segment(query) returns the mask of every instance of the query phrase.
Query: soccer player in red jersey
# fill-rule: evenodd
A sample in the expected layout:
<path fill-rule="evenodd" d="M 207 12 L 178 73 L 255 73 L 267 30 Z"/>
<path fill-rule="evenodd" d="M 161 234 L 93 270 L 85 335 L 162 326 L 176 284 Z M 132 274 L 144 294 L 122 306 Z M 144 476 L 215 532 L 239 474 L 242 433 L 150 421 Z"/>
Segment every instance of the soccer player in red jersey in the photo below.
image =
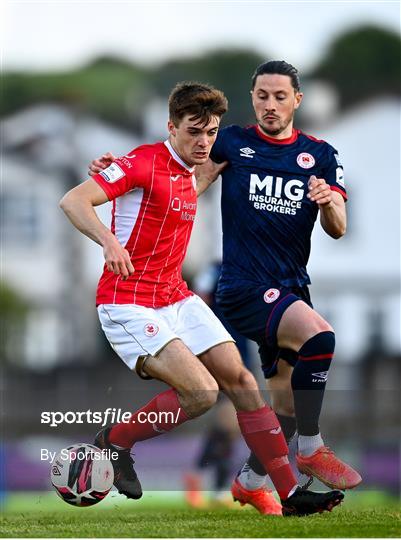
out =
<path fill-rule="evenodd" d="M 328 510 L 342 501 L 342 492 L 315 493 L 302 490 L 298 485 L 288 461 L 286 442 L 275 413 L 262 399 L 253 375 L 245 368 L 231 336 L 203 301 L 189 290 L 181 275 L 181 270 L 196 212 L 196 181 L 193 167 L 206 162 L 217 134 L 221 118 L 227 108 L 227 100 L 221 92 L 209 86 L 197 83 L 181 83 L 173 90 L 169 99 L 168 141 L 141 146 L 115 161 L 106 169 L 67 193 L 60 202 L 61 207 L 75 227 L 103 247 L 105 264 L 97 292 L 97 308 L 102 328 L 112 347 L 127 365 L 142 377 L 162 380 L 171 388 L 158 395 L 131 416 L 130 422 L 117 424 L 98 433 L 95 445 L 118 452 L 118 459 L 113 461 L 116 488 L 130 498 L 141 498 L 142 490 L 133 466 L 130 450 L 133 445 L 171 430 L 184 422 L 203 414 L 215 403 L 220 388 L 231 400 L 237 412 L 238 422 L 244 439 L 270 476 L 280 497 L 283 515 L 302 515 Z M 110 230 L 98 220 L 94 207 L 113 200 L 112 226 Z"/>

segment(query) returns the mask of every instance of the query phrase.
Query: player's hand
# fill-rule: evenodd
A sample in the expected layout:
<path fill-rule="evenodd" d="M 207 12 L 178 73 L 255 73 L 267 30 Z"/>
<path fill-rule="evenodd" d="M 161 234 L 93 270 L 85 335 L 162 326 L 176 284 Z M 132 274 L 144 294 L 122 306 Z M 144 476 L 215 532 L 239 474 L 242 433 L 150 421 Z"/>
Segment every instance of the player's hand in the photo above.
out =
<path fill-rule="evenodd" d="M 125 280 L 134 273 L 134 268 L 131 261 L 129 253 L 118 241 L 113 234 L 103 247 L 103 251 L 107 269 L 117 275 L 121 275 L 123 280 Z"/>
<path fill-rule="evenodd" d="M 316 176 L 312 175 L 308 182 L 308 189 L 309 191 L 307 195 L 308 198 L 320 206 L 326 205 L 332 203 L 332 191 L 329 184 L 327 184 L 325 180 L 321 178 L 317 178 Z"/>
<path fill-rule="evenodd" d="M 117 158 L 110 152 L 103 154 L 100 158 L 94 159 L 89 165 L 88 175 L 93 176 L 97 174 L 109 166 Z"/>
<path fill-rule="evenodd" d="M 205 163 L 201 165 L 197 165 L 195 169 L 195 175 L 197 180 L 202 179 L 206 180 L 210 183 L 214 182 L 218 177 L 226 166 L 228 165 L 228 161 L 223 162 L 219 164 L 214 162 L 209 158 Z"/>
<path fill-rule="evenodd" d="M 197 187 L 196 189 L 198 198 L 204 191 L 206 191 L 209 187 L 218 177 L 224 168 L 227 166 L 228 162 L 226 161 L 220 164 L 215 163 L 209 158 L 204 164 L 196 166 L 195 171 L 196 181 Z"/>

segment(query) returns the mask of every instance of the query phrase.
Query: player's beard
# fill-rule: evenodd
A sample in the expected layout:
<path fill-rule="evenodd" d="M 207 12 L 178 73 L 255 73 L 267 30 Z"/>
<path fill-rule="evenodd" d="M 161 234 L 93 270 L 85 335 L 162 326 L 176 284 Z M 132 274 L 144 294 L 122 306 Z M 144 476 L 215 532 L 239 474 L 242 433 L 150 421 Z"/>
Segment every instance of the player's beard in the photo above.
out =
<path fill-rule="evenodd" d="M 259 126 L 266 135 L 271 136 L 276 136 L 282 133 L 288 126 L 293 120 L 294 116 L 294 112 L 290 117 L 283 121 L 282 122 L 279 118 L 279 123 L 278 127 L 274 128 L 265 127 L 267 126 L 263 123 L 263 120 L 258 122 Z"/>

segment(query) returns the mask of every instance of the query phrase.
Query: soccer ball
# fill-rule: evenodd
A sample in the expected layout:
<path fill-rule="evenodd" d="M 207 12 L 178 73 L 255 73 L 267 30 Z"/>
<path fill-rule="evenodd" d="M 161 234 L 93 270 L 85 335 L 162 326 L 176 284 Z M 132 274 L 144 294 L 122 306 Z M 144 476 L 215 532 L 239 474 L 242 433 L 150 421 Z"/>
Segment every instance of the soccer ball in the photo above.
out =
<path fill-rule="evenodd" d="M 57 493 L 64 501 L 72 505 L 79 506 L 90 506 L 96 504 L 106 497 L 110 490 L 113 484 L 114 476 L 113 466 L 107 456 L 100 450 L 96 447 L 90 444 L 80 443 L 61 450 L 52 463 L 51 468 L 51 482 Z"/>

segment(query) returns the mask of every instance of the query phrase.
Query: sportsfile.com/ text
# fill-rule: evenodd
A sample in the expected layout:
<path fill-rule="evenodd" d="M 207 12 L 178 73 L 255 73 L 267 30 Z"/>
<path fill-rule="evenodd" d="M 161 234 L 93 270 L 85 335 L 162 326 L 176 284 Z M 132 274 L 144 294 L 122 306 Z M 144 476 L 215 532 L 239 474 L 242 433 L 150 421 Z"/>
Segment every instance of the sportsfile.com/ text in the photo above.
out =
<path fill-rule="evenodd" d="M 115 423 L 119 422 L 126 423 L 136 423 L 132 418 L 132 413 L 128 411 L 123 412 L 121 408 L 108 408 L 103 411 L 93 411 L 89 409 L 86 411 L 68 411 L 64 412 L 58 411 L 43 411 L 41 414 L 41 424 L 47 424 L 51 427 L 57 427 L 63 424 L 81 424 L 85 423 L 92 424 L 99 424 L 104 427 L 109 423 Z M 174 415 L 174 413 L 166 411 L 154 412 L 144 412 L 136 419 L 138 423 L 142 424 L 146 423 L 157 424 L 160 422 L 167 422 L 176 423 L 178 415 Z"/>

